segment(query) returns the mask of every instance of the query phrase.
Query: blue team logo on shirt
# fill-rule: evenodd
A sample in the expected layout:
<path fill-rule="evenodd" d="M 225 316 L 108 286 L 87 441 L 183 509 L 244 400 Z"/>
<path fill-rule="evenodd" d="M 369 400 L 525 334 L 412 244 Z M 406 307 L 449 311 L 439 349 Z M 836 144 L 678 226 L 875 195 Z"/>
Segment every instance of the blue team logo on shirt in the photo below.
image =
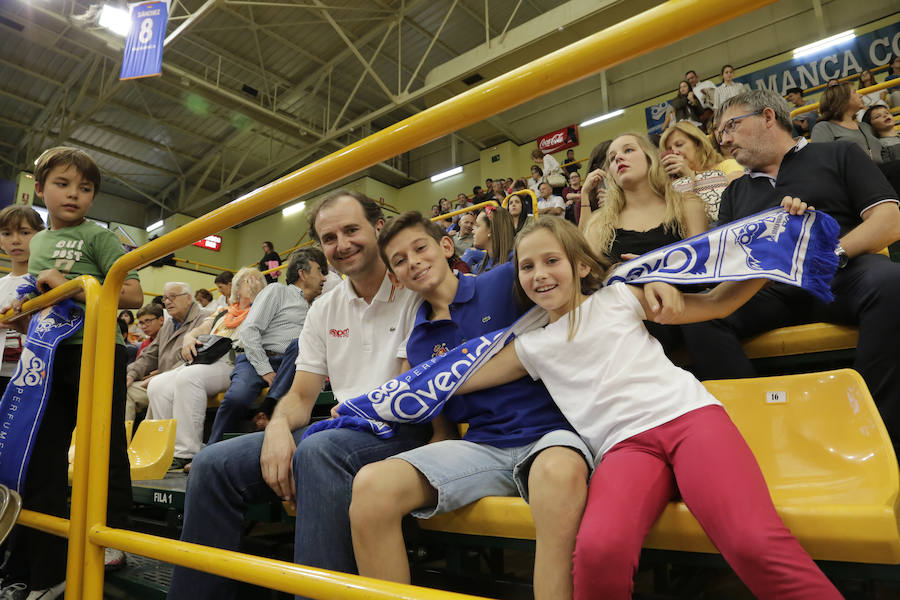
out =
<path fill-rule="evenodd" d="M 440 343 L 442 344 L 434 345 L 433 350 L 431 357 L 432 358 L 438 357 L 447 354 L 448 350 L 446 343 Z"/>

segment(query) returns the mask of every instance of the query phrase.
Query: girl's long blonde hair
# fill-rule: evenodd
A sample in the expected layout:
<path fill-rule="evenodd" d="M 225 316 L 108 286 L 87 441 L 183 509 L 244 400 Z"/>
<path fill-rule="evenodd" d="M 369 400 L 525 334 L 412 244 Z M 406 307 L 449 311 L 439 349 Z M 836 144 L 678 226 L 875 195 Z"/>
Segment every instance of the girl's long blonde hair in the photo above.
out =
<path fill-rule="evenodd" d="M 658 150 L 646 137 L 637 133 L 624 133 L 614 139 L 626 136 L 634 137 L 649 163 L 648 178 L 651 190 L 657 195 L 665 199 L 666 209 L 663 224 L 665 232 L 674 232 L 682 237 L 686 237 L 686 222 L 683 195 L 675 190 L 658 157 Z M 625 206 L 625 192 L 615 181 L 611 173 L 607 172 L 606 179 L 607 196 L 603 206 L 592 214 L 585 227 L 584 234 L 595 254 L 609 257 L 615 240 L 619 217 Z M 603 167 L 609 167 L 607 159 Z"/>
<path fill-rule="evenodd" d="M 527 236 L 539 230 L 546 230 L 559 242 L 570 264 L 573 279 L 580 280 L 580 287 L 573 287 L 568 309 L 569 324 L 568 331 L 568 340 L 572 339 L 577 331 L 581 316 L 581 307 L 578 301 L 578 290 L 584 295 L 590 295 L 601 287 L 603 279 L 610 265 L 609 261 L 599 256 L 593 251 L 585 238 L 575 225 L 565 219 L 557 218 L 543 218 L 527 224 L 516 238 L 514 259 L 517 273 L 519 262 L 519 245 Z M 515 278 L 515 293 L 520 304 L 526 308 L 533 306 L 534 302 L 528 297 L 517 276 Z M 583 277 L 578 276 L 578 263 L 589 266 L 589 273 Z"/>

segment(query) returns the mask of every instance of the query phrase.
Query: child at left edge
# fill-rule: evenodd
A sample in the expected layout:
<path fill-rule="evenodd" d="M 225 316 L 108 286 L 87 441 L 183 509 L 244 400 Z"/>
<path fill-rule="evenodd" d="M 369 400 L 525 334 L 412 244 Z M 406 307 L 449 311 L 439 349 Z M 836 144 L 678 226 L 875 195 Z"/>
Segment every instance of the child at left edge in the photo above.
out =
<path fill-rule="evenodd" d="M 57 146 L 46 151 L 38 158 L 35 169 L 35 195 L 42 199 L 49 213 L 49 228 L 35 235 L 30 242 L 29 272 L 35 276 L 39 291 L 54 288 L 77 276 L 88 275 L 102 282 L 115 261 L 125 252 L 115 234 L 85 218 L 100 187 L 100 170 L 92 158 L 81 150 Z M 67 454 L 76 418 L 83 335 L 80 331 L 60 343 L 54 359 L 52 381 L 46 408 L 30 460 L 23 493 L 23 508 L 65 518 L 67 511 Z M 114 368 L 107 522 L 112 527 L 126 527 L 132 502 L 130 472 L 124 428 L 126 353 L 123 338 L 117 329 Z M 28 585 L 32 596 L 48 600 L 61 596 L 65 587 L 66 563 L 66 539 L 28 528 L 21 533 L 18 562 L 27 573 L 18 574 Z M 133 271 L 127 274 L 119 300 L 119 308 L 140 308 L 144 296 L 137 273 Z M 106 549 L 107 568 L 124 566 L 124 555 L 121 551 Z M 72 298 L 83 305 L 85 293 L 81 292 Z"/>

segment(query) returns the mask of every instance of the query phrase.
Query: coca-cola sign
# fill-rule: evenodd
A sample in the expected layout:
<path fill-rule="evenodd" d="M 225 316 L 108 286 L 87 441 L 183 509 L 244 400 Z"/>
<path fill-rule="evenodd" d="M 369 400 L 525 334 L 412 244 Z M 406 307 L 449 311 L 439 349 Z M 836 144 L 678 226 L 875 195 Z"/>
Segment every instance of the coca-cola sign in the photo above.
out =
<path fill-rule="evenodd" d="M 555 153 L 578 145 L 578 134 L 577 125 L 573 124 L 561 129 L 540 136 L 537 140 L 539 149 L 545 154 Z"/>

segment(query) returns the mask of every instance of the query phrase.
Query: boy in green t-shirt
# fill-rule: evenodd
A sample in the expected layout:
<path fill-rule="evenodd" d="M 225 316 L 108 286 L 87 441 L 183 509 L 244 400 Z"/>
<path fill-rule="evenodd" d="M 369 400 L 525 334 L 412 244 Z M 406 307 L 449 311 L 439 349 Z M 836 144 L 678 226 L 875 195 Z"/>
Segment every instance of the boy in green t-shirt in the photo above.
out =
<path fill-rule="evenodd" d="M 84 218 L 100 186 L 100 170 L 90 156 L 75 148 L 57 147 L 45 151 L 38 159 L 35 169 L 35 193 L 44 203 L 49 213 L 49 228 L 35 235 L 30 242 L 29 272 L 36 277 L 38 289 L 45 290 L 54 288 L 79 275 L 90 275 L 102 282 L 107 272 L 124 251 L 115 234 Z M 52 383 L 45 411 L 30 460 L 23 493 L 23 508 L 65 518 L 67 511 L 67 455 L 75 423 L 81 359 L 82 333 L 78 332 L 59 345 L 54 358 Z M 26 583 L 31 591 L 28 597 L 49 600 L 62 596 L 65 587 L 66 539 L 31 529 L 23 529 L 17 533 L 5 571 L 4 583 Z M 127 354 L 121 334 L 117 333 L 115 355 L 109 477 L 108 523 L 115 527 L 127 526 L 131 502 L 131 483 L 124 428 L 125 384 Z M 124 282 L 119 303 L 119 308 L 140 308 L 143 296 L 137 273 L 131 271 Z M 119 551 L 107 551 L 107 562 L 117 566 L 124 565 L 124 555 Z M 83 304 L 84 292 L 73 298 Z"/>

